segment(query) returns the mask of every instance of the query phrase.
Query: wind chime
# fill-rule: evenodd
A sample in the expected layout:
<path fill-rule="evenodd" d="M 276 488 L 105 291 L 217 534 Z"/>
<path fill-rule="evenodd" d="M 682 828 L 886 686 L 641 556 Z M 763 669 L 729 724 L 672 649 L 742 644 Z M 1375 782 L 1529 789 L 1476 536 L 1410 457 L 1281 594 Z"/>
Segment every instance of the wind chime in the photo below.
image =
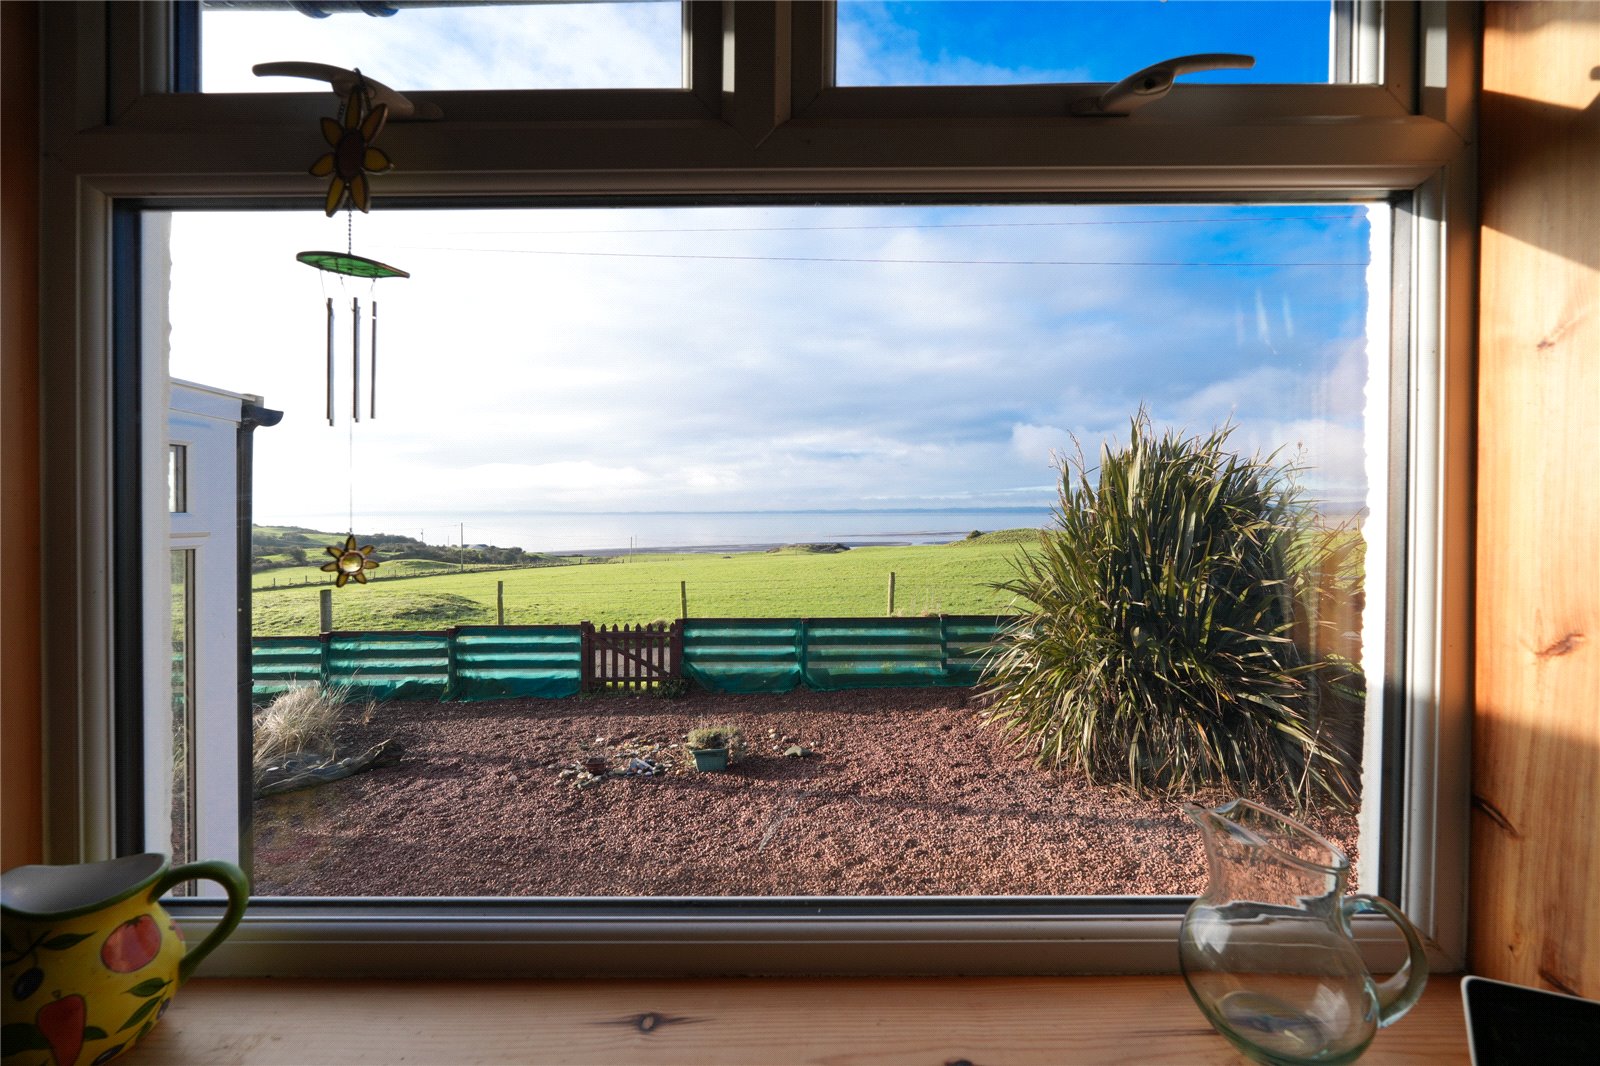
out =
<path fill-rule="evenodd" d="M 338 118 L 322 118 L 320 129 L 331 149 L 315 161 L 308 171 L 314 176 L 331 178 L 324 204 L 326 216 L 332 218 L 343 205 L 347 212 L 347 247 L 345 252 L 307 251 L 297 254 L 297 260 L 327 274 L 368 280 L 372 285 L 383 278 L 410 277 L 407 272 L 353 252 L 353 210 L 368 213 L 372 199 L 367 174 L 393 169 L 388 154 L 373 145 L 387 118 L 387 104 L 373 102 L 368 85 L 356 70 L 356 80 L 344 98 Z M 349 474 L 351 489 L 350 526 L 345 542 L 324 549 L 333 558 L 320 568 L 335 575 L 335 586 L 342 588 L 351 580 L 365 585 L 368 571 L 380 565 L 372 556 L 373 545 L 358 547 L 353 531 L 354 492 L 353 427 L 362 419 L 362 309 L 359 295 L 351 297 L 350 450 Z M 336 307 L 332 296 L 326 298 L 326 417 L 330 428 L 336 424 Z M 368 333 L 367 419 L 376 418 L 378 307 L 369 290 L 370 329 Z"/>

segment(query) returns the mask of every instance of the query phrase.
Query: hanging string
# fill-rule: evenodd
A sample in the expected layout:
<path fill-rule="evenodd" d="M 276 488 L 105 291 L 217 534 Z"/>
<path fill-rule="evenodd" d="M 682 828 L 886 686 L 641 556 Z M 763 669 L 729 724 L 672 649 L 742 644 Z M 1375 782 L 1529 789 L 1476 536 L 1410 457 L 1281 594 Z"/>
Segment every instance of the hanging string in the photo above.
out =
<path fill-rule="evenodd" d="M 376 378 L 378 351 L 377 329 L 378 323 L 375 295 L 376 278 L 369 281 L 368 292 L 371 318 L 369 342 L 369 420 L 375 418 L 376 410 Z"/>
<path fill-rule="evenodd" d="M 347 426 L 347 474 L 348 496 L 348 534 L 354 536 L 354 488 L 355 484 L 354 469 L 354 444 L 353 421 L 348 421 Z"/>

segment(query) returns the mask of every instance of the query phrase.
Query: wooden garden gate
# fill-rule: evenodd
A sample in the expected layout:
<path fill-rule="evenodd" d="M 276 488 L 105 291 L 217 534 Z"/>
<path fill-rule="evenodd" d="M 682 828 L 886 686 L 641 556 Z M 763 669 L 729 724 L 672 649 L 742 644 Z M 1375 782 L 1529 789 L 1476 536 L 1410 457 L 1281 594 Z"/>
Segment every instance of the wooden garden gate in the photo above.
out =
<path fill-rule="evenodd" d="M 595 691 L 611 686 L 641 690 L 682 676 L 683 640 L 682 620 L 672 622 L 635 625 L 596 626 L 588 622 L 581 622 L 581 687 L 583 691 Z"/>

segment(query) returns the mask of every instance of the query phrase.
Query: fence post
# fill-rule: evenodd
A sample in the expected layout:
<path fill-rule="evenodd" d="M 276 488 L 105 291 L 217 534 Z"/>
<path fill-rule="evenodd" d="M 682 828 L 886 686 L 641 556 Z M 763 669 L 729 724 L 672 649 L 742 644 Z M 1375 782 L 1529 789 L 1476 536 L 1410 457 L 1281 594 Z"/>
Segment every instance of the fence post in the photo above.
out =
<path fill-rule="evenodd" d="M 895 609 L 895 585 L 896 577 L 895 572 L 891 571 L 888 578 L 887 607 L 887 615 L 893 616 Z"/>
<path fill-rule="evenodd" d="M 688 617 L 687 612 L 687 601 L 686 580 L 680 580 L 680 619 L 685 619 Z"/>
<path fill-rule="evenodd" d="M 685 619 L 680 619 L 672 625 L 669 651 L 670 665 L 669 678 L 681 678 L 685 677 L 683 666 Z"/>
<path fill-rule="evenodd" d="M 580 692 L 587 692 L 591 690 L 593 675 L 593 625 L 586 620 L 579 623 L 580 639 Z"/>
<path fill-rule="evenodd" d="M 443 693 L 441 699 L 447 701 L 459 699 L 464 695 L 460 690 L 459 678 L 458 655 L 457 651 L 459 627 L 451 627 L 446 633 L 446 674 Z"/>
<path fill-rule="evenodd" d="M 320 592 L 320 615 L 319 632 L 325 634 L 332 631 L 332 590 L 324 588 Z"/>
<path fill-rule="evenodd" d="M 809 645 L 808 624 L 806 619 L 800 618 L 797 623 L 795 654 L 800 674 L 800 682 L 802 686 L 809 688 L 808 667 Z"/>
<path fill-rule="evenodd" d="M 504 581 L 497 581 L 497 625 L 504 626 Z"/>

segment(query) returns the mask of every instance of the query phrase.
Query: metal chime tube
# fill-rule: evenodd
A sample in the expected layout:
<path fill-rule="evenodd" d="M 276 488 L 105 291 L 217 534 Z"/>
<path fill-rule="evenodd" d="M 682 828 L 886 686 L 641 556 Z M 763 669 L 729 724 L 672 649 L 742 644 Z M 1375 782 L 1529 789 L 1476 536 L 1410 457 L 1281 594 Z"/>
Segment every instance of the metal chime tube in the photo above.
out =
<path fill-rule="evenodd" d="M 334 359 L 334 314 L 332 297 L 326 300 L 326 408 L 326 415 L 329 426 L 335 425 L 334 400 L 334 376 L 335 372 Z"/>
<path fill-rule="evenodd" d="M 360 422 L 360 392 L 361 318 L 358 298 L 352 298 L 352 418 L 354 422 Z"/>
<path fill-rule="evenodd" d="M 371 305 L 371 319 L 369 391 L 369 419 L 375 419 L 376 405 L 377 330 L 378 324 L 377 306 L 375 299 Z"/>

